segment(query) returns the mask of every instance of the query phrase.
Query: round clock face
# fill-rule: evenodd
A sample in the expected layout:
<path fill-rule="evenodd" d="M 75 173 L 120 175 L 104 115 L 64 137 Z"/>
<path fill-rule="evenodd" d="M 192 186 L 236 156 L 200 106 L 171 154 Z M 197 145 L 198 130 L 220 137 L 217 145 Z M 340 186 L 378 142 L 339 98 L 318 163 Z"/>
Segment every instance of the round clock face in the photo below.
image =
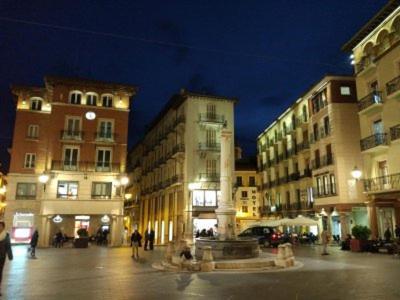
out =
<path fill-rule="evenodd" d="M 96 114 L 94 112 L 90 111 L 88 113 L 87 111 L 85 115 L 86 119 L 90 120 L 94 120 L 96 118 Z"/>

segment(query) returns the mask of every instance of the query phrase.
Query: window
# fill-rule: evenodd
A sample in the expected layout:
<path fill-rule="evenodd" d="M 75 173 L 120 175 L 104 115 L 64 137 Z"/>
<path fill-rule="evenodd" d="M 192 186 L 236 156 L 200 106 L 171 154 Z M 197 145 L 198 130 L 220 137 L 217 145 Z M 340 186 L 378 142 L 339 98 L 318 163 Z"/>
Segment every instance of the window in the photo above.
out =
<path fill-rule="evenodd" d="M 242 212 L 244 213 L 248 213 L 248 206 L 242 206 Z"/>
<path fill-rule="evenodd" d="M 215 104 L 207 104 L 207 117 L 210 118 L 216 118 L 216 108 Z"/>
<path fill-rule="evenodd" d="M 111 121 L 100 121 L 99 126 L 98 138 L 103 139 L 113 139 L 113 122 Z"/>
<path fill-rule="evenodd" d="M 87 105 L 96 106 L 97 104 L 97 98 L 98 98 L 96 94 L 92 93 L 90 93 L 86 95 L 86 103 Z"/>
<path fill-rule="evenodd" d="M 248 196 L 248 192 L 246 191 L 242 191 L 241 194 L 242 199 L 243 198 L 247 198 Z"/>
<path fill-rule="evenodd" d="M 302 108 L 303 122 L 307 122 L 308 120 L 308 116 L 306 104 L 305 106 L 304 104 Z"/>
<path fill-rule="evenodd" d="M 328 176 L 326 175 L 324 175 L 323 178 L 324 191 L 324 195 L 328 195 L 330 192 L 329 185 Z"/>
<path fill-rule="evenodd" d="M 28 128 L 27 136 L 28 138 L 37 139 L 39 135 L 39 126 L 37 125 L 29 125 Z"/>
<path fill-rule="evenodd" d="M 291 199 L 290 191 L 287 191 L 286 194 L 286 201 L 287 209 L 291 208 L 290 207 Z"/>
<path fill-rule="evenodd" d="M 70 95 L 69 100 L 71 104 L 81 104 L 82 93 L 78 92 L 71 92 Z"/>
<path fill-rule="evenodd" d="M 374 134 L 382 134 L 384 133 L 383 124 L 382 120 L 378 120 L 374 122 L 373 123 L 373 130 Z"/>
<path fill-rule="evenodd" d="M 330 133 L 330 120 L 328 116 L 324 118 L 324 126 L 325 136 L 329 135 Z"/>
<path fill-rule="evenodd" d="M 111 170 L 111 150 L 109 149 L 97 149 L 96 167 L 96 171 L 101 171 L 106 172 Z"/>
<path fill-rule="evenodd" d="M 215 175 L 216 173 L 216 162 L 217 164 L 216 160 L 207 160 L 206 163 L 206 173 L 209 175 Z"/>
<path fill-rule="evenodd" d="M 216 130 L 212 129 L 207 129 L 206 134 L 206 142 L 207 146 L 214 146 L 216 143 Z"/>
<path fill-rule="evenodd" d="M 197 206 L 216 207 L 217 205 L 218 191 L 212 190 L 194 190 L 193 193 L 193 200 L 192 202 L 193 206 Z"/>
<path fill-rule="evenodd" d="M 336 175 L 332 174 L 330 176 L 331 193 L 332 194 L 336 195 L 336 189 L 335 176 Z"/>
<path fill-rule="evenodd" d="M 286 122 L 283 122 L 282 128 L 283 132 L 283 135 L 286 136 L 287 134 L 287 129 Z"/>
<path fill-rule="evenodd" d="M 81 121 L 79 117 L 67 117 L 65 126 L 66 130 L 64 131 L 63 138 L 74 138 L 79 139 L 81 135 Z"/>
<path fill-rule="evenodd" d="M 205 206 L 209 206 L 213 207 L 217 205 L 217 195 L 216 191 L 210 190 L 206 190 L 205 193 Z"/>
<path fill-rule="evenodd" d="M 42 100 L 39 98 L 32 98 L 30 101 L 30 109 L 33 110 L 37 111 L 41 111 L 42 107 Z"/>
<path fill-rule="evenodd" d="M 22 200 L 31 199 L 35 199 L 36 197 L 36 183 L 17 183 L 16 198 L 16 200 Z"/>
<path fill-rule="evenodd" d="M 24 168 L 33 168 L 35 167 L 36 155 L 37 154 L 31 153 L 26 153 L 25 155 Z"/>
<path fill-rule="evenodd" d="M 241 176 L 237 176 L 236 178 L 237 186 L 243 186 L 242 177 Z"/>
<path fill-rule="evenodd" d="M 200 190 L 194 190 L 193 193 L 193 206 L 204 206 L 204 191 Z"/>
<path fill-rule="evenodd" d="M 111 95 L 103 95 L 102 98 L 102 106 L 105 107 L 113 107 L 113 96 Z"/>
<path fill-rule="evenodd" d="M 64 149 L 64 158 L 63 163 L 64 161 L 64 170 L 77 170 L 78 163 L 79 149 L 80 148 L 72 147 L 67 147 L 65 148 Z"/>
<path fill-rule="evenodd" d="M 317 141 L 318 141 L 319 137 L 318 130 L 318 124 L 316 123 L 314 124 L 313 125 L 313 132 L 314 140 Z"/>
<path fill-rule="evenodd" d="M 58 182 L 57 193 L 57 198 L 77 199 L 78 193 L 78 182 L 72 181 L 60 181 Z"/>
<path fill-rule="evenodd" d="M 252 187 L 256 186 L 255 177 L 254 176 L 250 176 L 249 179 L 249 186 L 253 186 Z"/>
<path fill-rule="evenodd" d="M 323 193 L 323 184 L 322 179 L 321 177 L 317 177 L 317 192 L 320 197 Z"/>
<path fill-rule="evenodd" d="M 111 198 L 112 183 L 110 182 L 93 182 L 92 185 L 92 198 L 103 198 L 107 199 Z"/>
<path fill-rule="evenodd" d="M 341 95 L 351 95 L 351 92 L 350 87 L 346 86 L 342 86 L 341 85 L 340 90 Z"/>
<path fill-rule="evenodd" d="M 383 180 L 382 179 L 383 184 L 388 184 L 389 182 L 389 180 L 388 175 L 389 175 L 387 162 L 386 160 L 384 161 L 379 161 L 378 164 L 378 176 L 382 178 Z"/>

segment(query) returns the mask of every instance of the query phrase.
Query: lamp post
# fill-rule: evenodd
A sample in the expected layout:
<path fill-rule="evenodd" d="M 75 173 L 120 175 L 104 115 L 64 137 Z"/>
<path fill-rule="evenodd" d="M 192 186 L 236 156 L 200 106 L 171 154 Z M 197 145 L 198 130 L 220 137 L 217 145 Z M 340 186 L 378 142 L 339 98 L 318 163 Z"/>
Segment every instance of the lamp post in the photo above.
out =
<path fill-rule="evenodd" d="M 362 174 L 362 171 L 357 168 L 357 167 L 356 165 L 352 171 L 351 170 L 351 175 L 353 178 L 354 179 L 357 181 L 361 178 Z"/>

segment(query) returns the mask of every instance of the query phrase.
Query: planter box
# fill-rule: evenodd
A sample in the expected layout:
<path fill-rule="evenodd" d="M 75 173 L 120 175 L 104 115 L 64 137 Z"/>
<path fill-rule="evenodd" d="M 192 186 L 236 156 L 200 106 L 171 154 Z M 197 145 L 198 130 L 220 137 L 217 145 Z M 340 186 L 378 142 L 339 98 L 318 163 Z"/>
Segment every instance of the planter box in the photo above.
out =
<path fill-rule="evenodd" d="M 355 239 L 351 239 L 350 242 L 350 248 L 352 252 L 362 252 L 366 242 L 367 241 Z"/>
<path fill-rule="evenodd" d="M 89 238 L 78 238 L 74 240 L 74 247 L 77 248 L 88 248 Z"/>

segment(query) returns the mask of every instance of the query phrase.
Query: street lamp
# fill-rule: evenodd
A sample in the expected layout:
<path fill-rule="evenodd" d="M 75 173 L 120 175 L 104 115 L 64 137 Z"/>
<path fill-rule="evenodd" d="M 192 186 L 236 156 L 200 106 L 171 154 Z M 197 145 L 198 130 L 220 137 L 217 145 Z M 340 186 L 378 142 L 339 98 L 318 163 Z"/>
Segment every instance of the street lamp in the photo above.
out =
<path fill-rule="evenodd" d="M 47 183 L 49 179 L 49 175 L 45 173 L 42 173 L 38 178 L 39 182 L 43 184 L 43 186 L 44 192 L 46 189 L 46 183 Z"/>
<path fill-rule="evenodd" d="M 122 176 L 120 179 L 120 181 L 121 185 L 126 186 L 129 182 L 129 178 L 126 176 Z"/>
<path fill-rule="evenodd" d="M 362 174 L 362 171 L 357 168 L 357 166 L 355 166 L 353 170 L 351 172 L 351 176 L 357 181 L 361 178 Z"/>

